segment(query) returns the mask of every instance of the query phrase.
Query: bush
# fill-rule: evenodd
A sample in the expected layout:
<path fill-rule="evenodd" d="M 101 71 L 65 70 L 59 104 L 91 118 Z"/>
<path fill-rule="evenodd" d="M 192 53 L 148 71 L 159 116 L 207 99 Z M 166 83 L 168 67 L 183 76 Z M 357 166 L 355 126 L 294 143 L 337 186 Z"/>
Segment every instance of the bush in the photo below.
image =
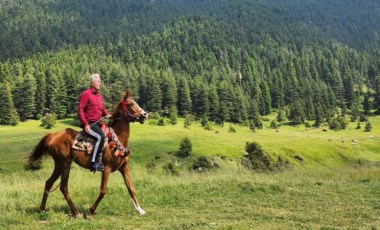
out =
<path fill-rule="evenodd" d="M 47 129 L 48 129 L 52 128 L 55 124 L 57 119 L 57 115 L 53 113 L 46 113 L 42 118 L 41 120 L 42 122 L 41 126 Z"/>
<path fill-rule="evenodd" d="M 333 130 L 338 130 L 345 129 L 346 127 L 346 122 L 344 117 L 340 115 L 336 116 L 338 117 L 333 117 L 329 122 L 329 128 Z"/>
<path fill-rule="evenodd" d="M 202 157 L 197 158 L 197 160 L 193 163 L 192 168 L 197 171 L 200 172 L 212 169 L 215 167 L 217 167 L 216 164 L 214 164 L 210 161 L 204 156 L 200 156 Z"/>
<path fill-rule="evenodd" d="M 164 118 L 160 117 L 162 118 L 158 119 L 157 125 L 160 126 L 165 126 L 165 123 Z"/>
<path fill-rule="evenodd" d="M 179 149 L 177 154 L 178 156 L 183 158 L 188 157 L 192 154 L 192 144 L 189 139 L 190 138 L 186 137 L 181 140 L 181 141 Z"/>
<path fill-rule="evenodd" d="M 270 128 L 273 129 L 277 129 L 278 127 L 278 125 L 276 121 L 274 120 L 272 120 L 270 124 Z"/>
<path fill-rule="evenodd" d="M 210 122 L 207 122 L 207 123 L 204 127 L 205 130 L 213 130 L 213 128 Z"/>
<path fill-rule="evenodd" d="M 164 166 L 164 170 L 171 175 L 176 176 L 178 176 L 180 174 L 179 171 L 178 167 L 171 162 L 169 162 Z"/>
<path fill-rule="evenodd" d="M 177 114 L 176 116 L 173 112 L 171 115 L 170 113 L 169 122 L 170 124 L 175 125 L 179 122 L 178 121 Z"/>
<path fill-rule="evenodd" d="M 242 165 L 247 168 L 258 172 L 273 171 L 273 166 L 271 158 L 267 156 L 267 155 L 262 148 L 257 142 L 247 142 L 245 148 L 246 153 L 247 153 L 242 160 Z"/>
<path fill-rule="evenodd" d="M 185 118 L 184 127 L 187 128 L 191 126 L 194 120 L 194 117 L 192 115 L 188 114 L 185 116 Z"/>
<path fill-rule="evenodd" d="M 367 132 L 371 131 L 372 127 L 370 122 L 368 121 L 365 126 L 365 132 Z"/>
<path fill-rule="evenodd" d="M 359 118 L 359 121 L 362 122 L 367 122 L 368 121 L 367 117 L 363 114 L 361 114 Z"/>
<path fill-rule="evenodd" d="M 149 119 L 156 119 L 157 120 L 161 118 L 161 115 L 157 112 L 153 112 L 149 113 Z"/>
<path fill-rule="evenodd" d="M 230 132 L 235 133 L 236 131 L 235 127 L 234 127 L 231 125 L 230 124 L 229 131 Z"/>

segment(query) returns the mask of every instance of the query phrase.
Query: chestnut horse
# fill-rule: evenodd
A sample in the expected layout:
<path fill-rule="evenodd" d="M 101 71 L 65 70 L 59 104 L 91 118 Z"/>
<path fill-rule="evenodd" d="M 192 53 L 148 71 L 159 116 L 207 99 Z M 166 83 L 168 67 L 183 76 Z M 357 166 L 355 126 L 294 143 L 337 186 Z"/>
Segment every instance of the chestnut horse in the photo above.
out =
<path fill-rule="evenodd" d="M 51 176 L 46 182 L 42 200 L 39 210 L 44 212 L 46 208 L 46 202 L 50 191 L 55 181 L 61 176 L 60 189 L 67 202 L 74 217 L 79 217 L 81 216 L 68 193 L 68 183 L 71 165 L 72 161 L 84 168 L 90 169 L 91 163 L 91 156 L 85 152 L 74 149 L 72 147 L 77 131 L 69 128 L 62 131 L 47 134 L 42 138 L 28 158 L 28 163 L 30 164 L 39 159 L 45 154 L 49 154 L 54 159 L 54 170 Z M 110 173 L 117 170 L 121 173 L 136 210 L 140 214 L 144 216 L 145 212 L 140 206 L 135 194 L 130 175 L 128 166 L 129 158 L 129 153 L 125 156 L 116 156 L 107 146 L 103 151 L 103 156 L 102 161 L 104 165 L 104 171 L 102 172 L 101 187 L 98 197 L 87 213 L 88 218 L 92 218 L 92 215 L 95 211 L 98 205 L 105 195 L 108 180 Z M 110 124 L 122 145 L 127 147 L 130 133 L 130 122 L 138 121 L 142 124 L 148 115 L 131 97 L 131 95 L 128 91 L 124 96 L 122 101 L 115 106 L 115 110 L 110 118 Z"/>

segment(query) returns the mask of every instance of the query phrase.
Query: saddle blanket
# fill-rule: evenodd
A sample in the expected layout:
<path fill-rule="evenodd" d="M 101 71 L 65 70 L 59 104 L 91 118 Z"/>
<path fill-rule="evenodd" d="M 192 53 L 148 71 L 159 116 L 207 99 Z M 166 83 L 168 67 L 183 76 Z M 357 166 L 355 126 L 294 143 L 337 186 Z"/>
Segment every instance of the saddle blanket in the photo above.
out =
<path fill-rule="evenodd" d="M 120 156 L 124 157 L 128 155 L 129 154 L 129 150 L 122 145 L 118 139 L 117 135 L 115 133 L 111 127 L 107 127 L 104 131 L 106 137 L 104 141 L 103 150 L 104 152 L 105 147 L 108 146 L 116 156 Z M 88 154 L 92 154 L 94 146 L 96 142 L 96 141 L 93 137 L 89 135 L 83 130 L 79 132 L 78 132 L 74 140 L 73 146 L 72 147 L 77 150 L 86 152 Z"/>
<path fill-rule="evenodd" d="M 92 154 L 94 146 L 96 142 L 96 140 L 85 132 L 85 131 L 81 130 L 83 131 L 78 132 L 74 140 L 73 146 L 72 147 L 77 150 L 84 151 L 88 154 Z M 103 150 L 108 144 L 108 138 L 107 135 L 104 141 Z"/>

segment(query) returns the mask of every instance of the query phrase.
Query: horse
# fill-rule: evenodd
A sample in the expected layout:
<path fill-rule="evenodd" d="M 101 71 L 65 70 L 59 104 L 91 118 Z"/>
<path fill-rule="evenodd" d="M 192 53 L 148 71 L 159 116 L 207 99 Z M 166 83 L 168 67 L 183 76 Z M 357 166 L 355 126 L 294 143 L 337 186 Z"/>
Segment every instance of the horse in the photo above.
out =
<path fill-rule="evenodd" d="M 77 150 L 73 148 L 73 142 L 78 132 L 70 128 L 66 129 L 55 133 L 49 133 L 44 136 L 35 147 L 33 152 L 27 157 L 27 164 L 31 165 L 44 155 L 50 155 L 54 161 L 54 169 L 49 179 L 46 181 L 42 199 L 39 209 L 43 213 L 46 209 L 46 203 L 51 189 L 56 180 L 61 176 L 61 181 L 59 187 L 70 208 L 71 212 L 74 217 L 82 217 L 68 193 L 68 183 L 72 161 L 84 168 L 90 169 L 91 165 L 91 155 L 83 151 Z M 124 149 L 128 153 L 123 156 L 117 155 L 109 148 L 106 146 L 102 153 L 103 157 L 102 160 L 104 167 L 103 173 L 102 171 L 100 192 L 95 202 L 87 212 L 87 217 L 91 219 L 98 205 L 104 197 L 106 193 L 107 183 L 111 172 L 119 171 L 123 177 L 126 186 L 134 205 L 135 209 L 140 215 L 144 215 L 145 211 L 141 207 L 135 194 L 130 175 L 128 165 L 130 153 L 129 149 Z M 143 123 L 148 117 L 148 113 L 141 109 L 139 105 L 133 100 L 130 92 L 126 92 L 121 101 L 116 106 L 110 118 L 109 126 L 113 129 L 121 145 L 127 147 L 130 134 L 130 123 L 136 121 Z"/>

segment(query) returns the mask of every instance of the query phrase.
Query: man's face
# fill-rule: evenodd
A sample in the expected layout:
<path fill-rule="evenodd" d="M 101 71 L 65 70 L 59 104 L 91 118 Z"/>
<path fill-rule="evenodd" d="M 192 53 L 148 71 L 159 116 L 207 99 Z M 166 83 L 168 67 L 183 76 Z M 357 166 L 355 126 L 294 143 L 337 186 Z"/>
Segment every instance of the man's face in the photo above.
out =
<path fill-rule="evenodd" d="M 99 79 L 95 79 L 91 82 L 93 83 L 91 84 L 94 89 L 99 90 L 100 90 L 101 82 L 101 80 Z"/>

